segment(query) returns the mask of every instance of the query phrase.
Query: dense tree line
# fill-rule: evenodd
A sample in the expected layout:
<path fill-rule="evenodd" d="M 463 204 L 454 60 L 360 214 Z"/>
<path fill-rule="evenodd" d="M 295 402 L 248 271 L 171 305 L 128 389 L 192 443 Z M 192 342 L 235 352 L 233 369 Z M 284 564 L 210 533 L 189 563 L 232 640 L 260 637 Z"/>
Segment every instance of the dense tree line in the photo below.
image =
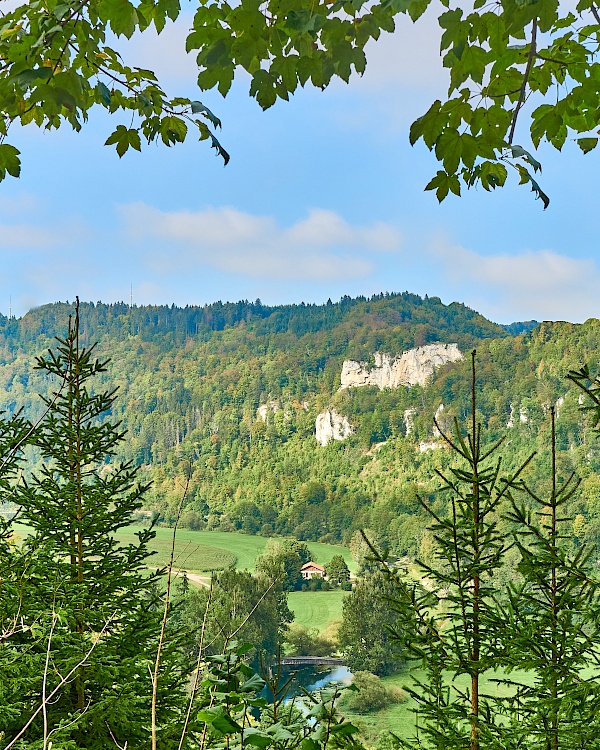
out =
<path fill-rule="evenodd" d="M 201 308 L 132 308 L 125 305 L 82 305 L 82 342 L 99 339 L 99 353 L 110 351 L 113 361 L 102 378 L 121 389 L 111 414 L 128 430 L 128 441 L 118 447 L 117 459 L 131 461 L 153 486 L 145 502 L 168 523 L 174 520 L 179 499 L 176 480 L 189 459 L 193 466 L 183 519 L 188 526 L 348 543 L 354 532 L 363 526 L 381 529 L 382 541 L 399 554 L 416 554 L 427 539 L 423 537 L 415 491 L 450 460 L 445 449 L 420 452 L 419 444 L 439 444 L 433 433 L 433 416 L 443 403 L 442 423 L 446 425 L 468 413 L 468 367 L 459 361 L 441 368 L 428 386 L 379 391 L 373 387 L 338 390 L 342 361 L 348 357 L 368 362 L 376 349 L 398 353 L 425 341 L 457 342 L 463 351 L 477 343 L 482 376 L 478 394 L 484 430 L 491 440 L 506 434 L 508 458 L 517 464 L 530 444 L 545 451 L 545 410 L 557 401 L 557 447 L 560 461 L 580 468 L 584 480 L 583 497 L 572 510 L 577 520 L 577 539 L 597 540 L 600 528 L 595 472 L 599 454 L 577 405 L 578 393 L 563 380 L 568 369 L 588 359 L 600 342 L 599 324 L 593 320 L 579 326 L 561 323 L 516 327 L 517 337 L 459 304 L 445 306 L 437 299 L 405 294 L 341 300 L 327 305 L 294 305 L 271 308 L 254 303 L 217 304 Z M 0 406 L 10 413 L 23 406 L 28 417 L 38 418 L 43 408 L 31 395 L 35 390 L 48 393 L 48 378 L 33 368 L 33 353 L 44 349 L 69 312 L 67 305 L 52 305 L 33 311 L 20 320 L 0 319 Z M 355 433 L 345 441 L 322 448 L 314 439 L 315 416 L 330 405 L 349 418 Z M 268 409 L 264 422 L 257 414 L 258 406 L 273 403 L 277 410 Z"/>

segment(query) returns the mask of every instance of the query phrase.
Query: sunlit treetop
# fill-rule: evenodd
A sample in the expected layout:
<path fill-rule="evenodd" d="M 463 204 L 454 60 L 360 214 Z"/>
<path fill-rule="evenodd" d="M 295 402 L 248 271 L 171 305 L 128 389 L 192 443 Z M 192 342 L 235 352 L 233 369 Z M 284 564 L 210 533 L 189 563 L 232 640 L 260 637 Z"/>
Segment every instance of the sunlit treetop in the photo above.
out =
<path fill-rule="evenodd" d="M 549 201 L 537 181 L 541 165 L 531 153 L 544 139 L 560 150 L 568 137 L 575 140 L 585 154 L 597 146 L 600 121 L 600 63 L 596 59 L 600 41 L 600 13 L 592 0 L 582 0 L 575 6 L 553 0 L 456 3 L 444 0 L 439 22 L 442 29 L 441 52 L 450 80 L 447 99 L 436 101 L 410 128 L 411 143 L 422 140 L 438 159 L 441 167 L 427 186 L 442 201 L 450 192 L 460 196 L 462 186 L 480 185 L 488 191 L 504 185 L 512 173 L 547 205 Z M 107 30 L 126 38 L 153 25 L 160 33 L 168 19 L 175 20 L 180 12 L 179 0 L 91 0 L 59 2 L 52 0 L 35 0 L 5 15 L 0 32 L 2 122 L 0 128 L 4 139 L 13 120 L 53 129 L 67 121 L 78 131 L 94 104 L 125 116 L 128 125 L 118 125 L 106 143 L 115 145 L 120 156 L 130 148 L 140 150 L 142 141 L 160 140 L 169 146 L 185 139 L 191 127 L 227 161 L 229 157 L 213 134 L 220 121 L 199 102 L 167 96 L 151 71 L 123 65 L 117 50 L 106 46 Z M 407 14 L 417 23 L 431 0 L 384 0 L 380 2 L 297 0 L 244 0 L 231 4 L 218 0 L 200 0 L 185 46 L 197 53 L 199 88 L 228 92 L 238 67 L 251 74 L 250 93 L 264 109 L 291 95 L 300 86 L 326 87 L 335 76 L 347 81 L 366 70 L 365 44 L 394 29 L 396 15 Z M 0 150 L 0 177 L 19 174 L 18 152 L 3 140 Z"/>

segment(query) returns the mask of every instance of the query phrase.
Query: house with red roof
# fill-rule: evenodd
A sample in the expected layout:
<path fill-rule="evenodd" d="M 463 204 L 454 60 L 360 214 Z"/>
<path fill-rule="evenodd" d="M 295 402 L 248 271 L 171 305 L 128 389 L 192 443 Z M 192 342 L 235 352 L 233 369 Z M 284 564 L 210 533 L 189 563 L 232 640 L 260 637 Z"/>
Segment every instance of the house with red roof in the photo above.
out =
<path fill-rule="evenodd" d="M 324 567 L 312 561 L 310 561 L 303 565 L 301 569 L 302 578 L 305 580 L 310 580 L 314 577 L 324 579 L 326 576 Z"/>

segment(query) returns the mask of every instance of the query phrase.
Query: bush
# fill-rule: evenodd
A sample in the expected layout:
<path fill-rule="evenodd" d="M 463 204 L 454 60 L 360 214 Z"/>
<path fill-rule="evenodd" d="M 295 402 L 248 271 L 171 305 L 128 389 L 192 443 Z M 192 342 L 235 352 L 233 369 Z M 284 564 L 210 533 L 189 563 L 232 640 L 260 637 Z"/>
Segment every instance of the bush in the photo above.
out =
<path fill-rule="evenodd" d="M 354 674 L 353 683 L 358 691 L 348 691 L 343 701 L 345 709 L 358 713 L 366 713 L 380 710 L 393 703 L 403 702 L 406 698 L 404 691 L 397 688 L 387 689 L 379 677 L 369 672 L 359 671 Z"/>
<path fill-rule="evenodd" d="M 393 734 L 389 732 L 383 732 L 378 736 L 377 742 L 375 746 L 375 750 L 400 750 L 401 746 L 399 739 Z"/>
<path fill-rule="evenodd" d="M 351 581 L 345 581 L 341 583 L 341 589 L 345 591 L 351 591 L 353 587 L 353 585 Z"/>
<path fill-rule="evenodd" d="M 296 656 L 315 656 L 324 657 L 331 656 L 335 651 L 336 647 L 334 642 L 323 635 L 315 628 L 308 629 L 304 626 L 291 626 L 286 636 L 286 641 L 291 647 L 291 655 Z"/>

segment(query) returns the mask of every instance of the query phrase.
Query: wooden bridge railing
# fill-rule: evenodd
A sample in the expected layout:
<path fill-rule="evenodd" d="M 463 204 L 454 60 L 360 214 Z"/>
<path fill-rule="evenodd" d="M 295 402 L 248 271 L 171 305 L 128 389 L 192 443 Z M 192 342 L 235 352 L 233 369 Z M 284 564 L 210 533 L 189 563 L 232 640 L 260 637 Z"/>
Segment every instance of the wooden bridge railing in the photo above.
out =
<path fill-rule="evenodd" d="M 281 657 L 280 662 L 281 666 L 318 666 L 322 665 L 345 666 L 345 662 L 343 659 L 330 657 L 304 656 L 299 657 Z"/>

